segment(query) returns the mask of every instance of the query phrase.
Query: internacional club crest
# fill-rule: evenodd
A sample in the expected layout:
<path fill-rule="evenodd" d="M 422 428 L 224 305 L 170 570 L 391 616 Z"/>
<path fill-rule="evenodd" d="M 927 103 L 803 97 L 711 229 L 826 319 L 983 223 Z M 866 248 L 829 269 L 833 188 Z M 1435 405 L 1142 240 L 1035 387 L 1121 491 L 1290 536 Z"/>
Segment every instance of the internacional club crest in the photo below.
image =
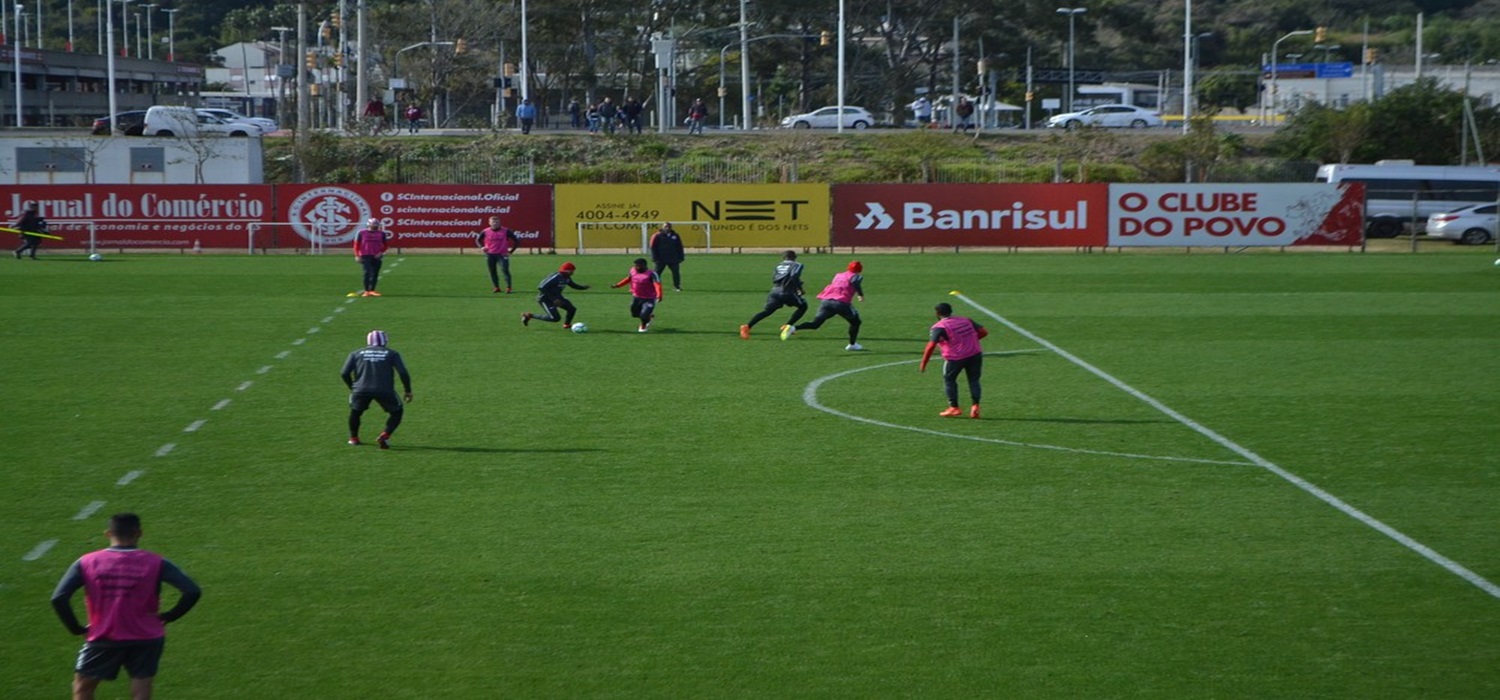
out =
<path fill-rule="evenodd" d="M 329 186 L 310 189 L 298 196 L 288 207 L 288 215 L 294 231 L 306 240 L 335 245 L 352 241 L 364 222 L 373 215 L 371 207 L 363 197 L 346 188 Z"/>

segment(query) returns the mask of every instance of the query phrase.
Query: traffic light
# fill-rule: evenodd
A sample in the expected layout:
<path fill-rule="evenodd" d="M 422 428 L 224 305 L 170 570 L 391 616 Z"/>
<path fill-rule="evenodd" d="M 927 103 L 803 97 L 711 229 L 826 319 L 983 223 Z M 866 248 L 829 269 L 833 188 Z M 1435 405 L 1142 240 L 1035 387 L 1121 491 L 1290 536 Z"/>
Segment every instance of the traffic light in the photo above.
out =
<path fill-rule="evenodd" d="M 517 66 L 513 63 L 505 63 L 503 66 L 503 76 L 515 76 L 517 73 Z"/>
<path fill-rule="evenodd" d="M 831 32 L 827 30 L 823 30 L 820 34 L 820 39 L 819 41 L 820 45 L 825 47 L 831 45 Z"/>
<path fill-rule="evenodd" d="M 717 96 L 722 98 L 727 96 L 727 87 L 721 86 L 717 88 Z"/>
<path fill-rule="evenodd" d="M 1365 65 L 1372 65 L 1376 63 L 1378 58 L 1378 53 L 1376 48 L 1367 48 L 1365 52 L 1364 61 Z"/>
<path fill-rule="evenodd" d="M 335 53 L 332 58 L 334 65 L 337 67 L 343 67 L 343 57 L 342 53 Z"/>
<path fill-rule="evenodd" d="M 1323 26 L 1319 26 L 1315 28 L 1314 41 L 1317 44 L 1323 44 L 1326 42 L 1327 34 L 1327 29 Z"/>
<path fill-rule="evenodd" d="M 305 55 L 305 66 L 309 69 L 317 69 L 317 59 L 315 51 L 308 50 Z"/>
<path fill-rule="evenodd" d="M 330 20 L 333 27 L 338 28 L 342 27 L 342 20 L 341 15 L 336 12 L 331 15 Z"/>
<path fill-rule="evenodd" d="M 454 49 L 455 53 L 460 55 L 466 53 L 467 49 L 465 39 L 461 38 L 456 39 Z"/>

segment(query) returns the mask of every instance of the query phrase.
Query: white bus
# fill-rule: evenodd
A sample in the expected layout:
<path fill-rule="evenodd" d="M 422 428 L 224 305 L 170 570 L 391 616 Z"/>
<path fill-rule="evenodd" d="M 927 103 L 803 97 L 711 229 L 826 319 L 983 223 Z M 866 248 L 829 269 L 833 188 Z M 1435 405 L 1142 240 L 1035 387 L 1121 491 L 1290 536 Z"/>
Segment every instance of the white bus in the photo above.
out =
<path fill-rule="evenodd" d="M 1320 166 L 1316 176 L 1317 181 L 1330 183 L 1355 182 L 1365 183 L 1366 215 L 1366 237 L 1371 238 L 1390 238 L 1407 231 L 1422 233 L 1429 215 L 1451 211 L 1476 204 L 1500 200 L 1500 166 L 1420 166 L 1409 160 L 1384 160 L 1373 164 L 1332 164 Z"/>

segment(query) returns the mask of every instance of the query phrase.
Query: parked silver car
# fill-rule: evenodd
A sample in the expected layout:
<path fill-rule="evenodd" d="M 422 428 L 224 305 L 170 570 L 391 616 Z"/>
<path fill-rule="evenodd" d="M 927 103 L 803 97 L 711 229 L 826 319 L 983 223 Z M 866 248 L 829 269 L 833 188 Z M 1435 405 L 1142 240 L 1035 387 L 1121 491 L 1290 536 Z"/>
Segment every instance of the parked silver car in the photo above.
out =
<path fill-rule="evenodd" d="M 792 115 L 782 120 L 781 124 L 783 128 L 805 129 L 810 128 L 838 128 L 840 119 L 838 106 L 828 106 L 803 114 Z M 842 121 L 845 128 L 866 129 L 874 124 L 874 116 L 865 108 L 845 105 L 843 109 Z"/>
<path fill-rule="evenodd" d="M 1453 211 L 1431 215 L 1427 220 L 1426 233 L 1428 237 L 1450 240 L 1467 245 L 1481 245 L 1495 240 L 1500 224 L 1500 216 L 1496 216 L 1500 205 L 1491 203 L 1471 206 Z"/>

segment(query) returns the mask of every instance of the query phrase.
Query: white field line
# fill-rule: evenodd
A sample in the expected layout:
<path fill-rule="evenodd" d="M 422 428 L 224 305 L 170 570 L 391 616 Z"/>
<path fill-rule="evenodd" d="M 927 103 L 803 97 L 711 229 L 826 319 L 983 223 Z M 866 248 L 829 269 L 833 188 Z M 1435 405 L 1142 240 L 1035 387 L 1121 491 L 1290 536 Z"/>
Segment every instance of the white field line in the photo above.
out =
<path fill-rule="evenodd" d="M 231 404 L 231 399 L 222 399 L 213 406 L 210 410 L 214 411 L 218 411 L 223 409 Z"/>
<path fill-rule="evenodd" d="M 252 381 L 245 381 L 236 388 L 236 391 L 241 392 L 248 390 L 255 383 Z"/>
<path fill-rule="evenodd" d="M 72 519 L 76 521 L 86 520 L 105 506 L 107 502 L 101 501 L 92 501 L 81 509 Z"/>
<path fill-rule="evenodd" d="M 132 470 L 121 477 L 116 483 L 117 486 L 123 486 L 127 485 L 144 474 L 144 470 Z"/>
<path fill-rule="evenodd" d="M 320 322 L 326 324 L 332 322 L 333 318 L 332 316 L 327 316 L 329 317 L 324 317 Z"/>
<path fill-rule="evenodd" d="M 306 341 L 306 337 L 301 337 L 303 338 L 298 338 L 292 341 L 292 345 L 303 345 Z"/>
<path fill-rule="evenodd" d="M 256 374 L 262 375 L 266 374 L 272 370 L 272 366 L 267 365 L 259 368 L 256 372 Z"/>
<path fill-rule="evenodd" d="M 1493 597 L 1500 598 L 1500 587 L 1461 565 L 1305 480 L 1178 412 L 1098 368 L 990 310 L 961 293 L 956 297 L 1020 335 L 1036 343 L 1177 421 L 1210 440 L 1241 456 L 1345 514 L 1381 533 L 1423 557 L 1476 586 Z"/>
<path fill-rule="evenodd" d="M 171 453 L 176 446 L 175 443 L 166 443 L 155 452 L 155 457 L 163 457 Z"/>
<path fill-rule="evenodd" d="M 58 540 L 53 539 L 44 541 L 40 543 L 22 557 L 23 561 L 36 561 L 46 554 L 50 549 L 58 543 Z"/>
<path fill-rule="evenodd" d="M 900 365 L 918 364 L 919 360 L 913 359 L 853 369 L 819 378 L 810 383 L 803 391 L 804 403 L 815 409 L 846 419 L 871 425 L 910 431 L 924 434 L 1011 446 L 1075 453 L 1148 460 L 1241 466 L 1251 466 L 1250 462 L 1216 460 L 1182 457 L 1113 452 L 1015 441 L 953 433 L 892 423 L 854 415 L 824 405 L 817 398 L 818 389 L 827 382 L 860 372 Z"/>
<path fill-rule="evenodd" d="M 206 424 L 207 420 L 205 419 L 198 419 L 184 428 L 183 432 L 189 433 L 198 431 L 200 429 Z"/>
<path fill-rule="evenodd" d="M 284 359 L 291 355 L 291 350 L 285 350 L 280 352 L 275 355 L 275 359 Z"/>

